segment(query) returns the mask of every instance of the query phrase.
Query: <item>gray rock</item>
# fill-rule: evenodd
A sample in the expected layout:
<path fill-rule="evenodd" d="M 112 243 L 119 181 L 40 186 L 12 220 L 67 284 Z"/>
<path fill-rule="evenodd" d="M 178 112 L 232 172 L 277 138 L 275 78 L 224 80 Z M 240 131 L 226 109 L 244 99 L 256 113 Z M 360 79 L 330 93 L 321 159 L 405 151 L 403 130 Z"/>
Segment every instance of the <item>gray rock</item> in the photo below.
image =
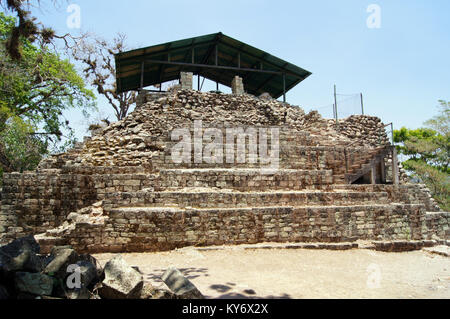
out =
<path fill-rule="evenodd" d="M 76 263 L 80 268 L 81 281 L 82 287 L 80 288 L 86 288 L 86 289 L 92 285 L 98 278 L 98 275 L 96 266 L 92 263 L 88 261 L 80 261 Z"/>
<path fill-rule="evenodd" d="M 150 283 L 146 282 L 143 284 L 143 288 L 141 289 L 141 293 L 139 297 L 139 299 L 152 299 L 155 289 Z"/>
<path fill-rule="evenodd" d="M 52 294 L 54 281 L 51 277 L 43 274 L 35 273 L 31 273 L 19 272 L 15 274 L 15 284 L 17 291 L 28 294 L 38 295 L 45 295 L 49 296 Z"/>
<path fill-rule="evenodd" d="M 8 254 L 13 256 L 14 252 L 20 251 L 23 246 L 27 247 L 36 254 L 39 254 L 40 250 L 40 246 L 39 245 L 35 239 L 34 236 L 29 236 L 21 238 L 15 240 L 9 244 L 8 244 L 4 246 L 0 247 L 1 252 L 5 252 Z"/>
<path fill-rule="evenodd" d="M 148 299 L 156 299 L 154 300 L 161 299 L 177 299 L 176 295 L 168 290 L 164 289 L 154 289 L 152 292 L 151 298 Z"/>
<path fill-rule="evenodd" d="M 83 288 L 81 289 L 71 290 L 67 292 L 66 293 L 66 298 L 70 300 L 87 300 L 92 299 L 92 295 L 89 291 L 88 289 Z"/>
<path fill-rule="evenodd" d="M 164 282 L 170 289 L 176 295 L 177 299 L 204 299 L 204 297 L 198 289 L 186 278 L 183 275 L 177 268 L 171 267 L 165 272 L 161 278 Z"/>
<path fill-rule="evenodd" d="M 102 283 L 102 287 L 98 290 L 100 295 L 103 299 L 139 299 L 144 282 L 143 277 L 140 273 L 127 264 L 120 254 L 107 263 L 104 268 L 104 272 L 105 278 Z"/>
<path fill-rule="evenodd" d="M 7 245 L 0 247 L 0 268 L 3 272 L 7 273 L 15 271 L 22 271 L 20 270 L 35 272 L 40 272 L 43 267 L 43 262 L 37 254 L 40 252 L 40 247 L 33 236 L 26 237 L 15 240 Z"/>
<path fill-rule="evenodd" d="M 83 261 L 91 263 L 96 269 L 97 277 L 98 281 L 102 281 L 104 279 L 103 274 L 103 270 L 100 264 L 97 260 L 97 259 L 92 256 L 88 254 L 81 254 L 78 259 L 79 261 Z"/>
<path fill-rule="evenodd" d="M 58 251 L 70 249 L 73 249 L 73 247 L 69 245 L 64 245 L 66 246 L 56 246 L 52 248 L 51 253 L 52 256 L 56 256 L 58 253 Z"/>
<path fill-rule="evenodd" d="M 68 274 L 67 271 L 67 267 L 72 264 L 77 264 L 79 257 L 75 250 L 66 248 L 67 249 L 53 249 L 51 257 L 53 258 L 51 262 L 46 266 L 43 272 L 44 274 L 51 275 L 62 280 L 66 278 Z"/>
<path fill-rule="evenodd" d="M 145 282 L 140 295 L 140 299 L 176 299 L 176 297 L 174 293 L 162 287 L 154 287 L 151 283 L 147 282 Z"/>

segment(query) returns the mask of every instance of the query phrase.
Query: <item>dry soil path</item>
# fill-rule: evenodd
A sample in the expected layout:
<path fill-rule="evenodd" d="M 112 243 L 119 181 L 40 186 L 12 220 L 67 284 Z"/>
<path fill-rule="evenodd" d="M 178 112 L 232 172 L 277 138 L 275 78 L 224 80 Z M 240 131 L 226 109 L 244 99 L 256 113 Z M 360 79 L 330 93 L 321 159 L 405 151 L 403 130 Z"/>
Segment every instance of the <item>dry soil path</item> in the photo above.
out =
<path fill-rule="evenodd" d="M 310 298 L 439 298 L 450 299 L 450 258 L 431 254 L 425 251 L 419 251 L 403 253 L 385 253 L 362 249 L 342 251 L 294 249 L 264 249 L 248 250 L 238 246 L 206 251 L 193 248 L 186 248 L 170 252 L 129 254 L 122 255 L 131 266 L 138 266 L 145 275 L 146 280 L 151 282 L 156 286 L 164 285 L 159 278 L 169 266 L 176 266 L 192 281 L 207 298 L 291 298 L 295 299 Z M 98 254 L 97 258 L 103 264 L 111 258 L 112 254 Z"/>

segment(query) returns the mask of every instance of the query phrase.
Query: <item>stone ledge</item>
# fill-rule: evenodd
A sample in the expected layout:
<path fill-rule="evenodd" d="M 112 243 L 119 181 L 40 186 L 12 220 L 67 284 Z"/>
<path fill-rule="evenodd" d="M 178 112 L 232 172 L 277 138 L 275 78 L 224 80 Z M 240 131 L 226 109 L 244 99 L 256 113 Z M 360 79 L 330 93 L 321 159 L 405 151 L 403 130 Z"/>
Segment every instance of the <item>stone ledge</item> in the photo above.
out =
<path fill-rule="evenodd" d="M 446 257 L 450 257 L 450 250 L 449 245 L 444 245 L 446 246 L 439 246 L 422 249 L 425 251 L 431 254 L 438 255 Z"/>
<path fill-rule="evenodd" d="M 378 251 L 389 252 L 404 252 L 411 251 L 420 250 L 427 247 L 432 247 L 437 245 L 437 242 L 432 240 L 426 240 L 422 241 L 378 241 L 372 242 L 374 250 Z"/>

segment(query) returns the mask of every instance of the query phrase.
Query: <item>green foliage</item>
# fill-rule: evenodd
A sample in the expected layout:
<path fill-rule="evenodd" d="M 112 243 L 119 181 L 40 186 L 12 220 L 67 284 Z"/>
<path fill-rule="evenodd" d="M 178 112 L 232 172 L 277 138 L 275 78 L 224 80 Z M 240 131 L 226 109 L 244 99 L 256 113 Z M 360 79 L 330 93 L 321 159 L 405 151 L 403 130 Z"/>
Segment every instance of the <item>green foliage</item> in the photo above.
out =
<path fill-rule="evenodd" d="M 448 173 L 445 173 L 434 167 L 423 162 L 417 161 L 407 161 L 408 163 L 409 170 L 414 172 L 427 186 L 430 190 L 432 194 L 434 199 L 438 202 L 442 209 L 446 211 L 450 211 L 450 177 Z"/>
<path fill-rule="evenodd" d="M 445 136 L 448 136 L 450 127 L 450 102 L 442 100 L 439 101 L 440 114 L 431 119 L 426 122 L 425 121 L 425 125 L 435 130 L 441 134 Z"/>
<path fill-rule="evenodd" d="M 20 59 L 12 59 L 6 50 L 5 44 L 9 39 L 17 23 L 15 18 L 7 16 L 0 11 L 0 159 L 0 163 L 3 171 L 20 171 L 34 169 L 44 155 L 48 153 L 48 149 L 51 143 L 60 143 L 63 137 L 67 138 L 60 151 L 74 144 L 74 136 L 68 120 L 64 118 L 63 113 L 67 109 L 78 108 L 84 113 L 95 109 L 93 92 L 86 88 L 83 78 L 78 75 L 73 65 L 48 46 L 43 45 L 37 46 L 28 38 L 20 37 Z"/>
<path fill-rule="evenodd" d="M 427 127 L 414 130 L 403 128 L 394 132 L 394 142 L 401 144 L 397 146 L 399 154 L 407 156 L 407 160 L 403 162 L 403 167 L 415 177 L 425 183 L 431 191 L 433 196 L 443 209 L 449 211 L 450 209 L 450 170 L 449 166 L 450 150 L 450 135 L 449 131 L 450 123 L 450 103 L 445 101 L 439 101 L 440 105 L 440 111 L 439 115 L 424 123 Z"/>
<path fill-rule="evenodd" d="M 5 127 L 0 133 L 0 159 L 4 167 L 22 172 L 26 170 L 31 170 L 35 168 L 41 160 L 43 155 L 47 153 L 47 146 L 46 142 L 42 140 L 34 134 L 34 127 L 17 116 L 14 116 L 7 120 Z"/>
<path fill-rule="evenodd" d="M 43 125 L 44 131 L 61 137 L 61 129 L 70 125 L 61 116 L 63 111 L 70 108 L 86 108 L 93 107 L 94 93 L 85 87 L 84 81 L 77 73 L 74 66 L 66 59 L 62 59 L 58 54 L 45 47 L 36 47 L 26 39 L 22 39 L 22 59 L 18 61 L 11 59 L 5 51 L 4 47 L 0 45 L 0 100 L 10 109 L 13 114 L 30 119 L 36 126 Z M 0 13 L 0 41 L 6 41 L 14 26 L 15 20 Z"/>

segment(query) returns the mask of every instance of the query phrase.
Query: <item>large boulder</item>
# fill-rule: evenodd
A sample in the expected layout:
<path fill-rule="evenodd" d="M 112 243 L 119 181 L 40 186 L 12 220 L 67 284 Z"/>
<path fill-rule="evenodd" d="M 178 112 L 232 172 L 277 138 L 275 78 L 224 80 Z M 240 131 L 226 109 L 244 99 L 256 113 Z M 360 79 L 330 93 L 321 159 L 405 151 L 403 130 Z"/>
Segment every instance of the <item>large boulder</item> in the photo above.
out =
<path fill-rule="evenodd" d="M 15 285 L 18 292 L 40 296 L 46 295 L 47 297 L 52 295 L 54 281 L 52 277 L 39 273 L 35 273 L 17 272 L 15 275 Z"/>
<path fill-rule="evenodd" d="M 69 246 L 62 246 L 53 248 L 50 255 L 51 261 L 45 268 L 43 273 L 56 278 L 57 282 L 54 293 L 57 296 L 62 298 L 77 299 L 87 299 L 91 296 L 87 291 L 97 283 L 102 280 L 102 270 L 95 258 L 89 255 L 80 255 L 73 249 Z M 69 280 L 72 285 L 69 286 Z M 78 274 L 80 282 L 78 282 Z M 72 265 L 71 269 L 68 268 Z"/>
<path fill-rule="evenodd" d="M 76 289 L 68 291 L 67 291 L 65 295 L 66 299 L 73 300 L 87 300 L 92 299 L 92 295 L 90 291 L 84 288 L 80 289 Z"/>
<path fill-rule="evenodd" d="M 161 278 L 164 282 L 171 290 L 175 294 L 177 299 L 204 299 L 204 297 L 198 289 L 186 278 L 183 275 L 177 268 L 171 267 L 165 272 Z"/>
<path fill-rule="evenodd" d="M 154 287 L 151 283 L 147 282 L 145 282 L 140 295 L 139 299 L 176 299 L 176 298 L 175 294 L 168 290 L 163 287 Z"/>
<path fill-rule="evenodd" d="M 12 272 L 18 271 L 41 272 L 44 266 L 44 260 L 38 255 L 40 251 L 40 247 L 33 236 L 26 237 L 15 240 L 7 245 L 0 247 L 0 269 L 5 274 Z"/>
<path fill-rule="evenodd" d="M 137 271 L 127 264 L 121 255 L 119 255 L 107 262 L 104 268 L 104 275 L 105 277 L 102 283 L 102 287 L 98 290 L 100 295 L 103 299 L 139 299 L 144 283 L 142 274 Z"/>
<path fill-rule="evenodd" d="M 50 275 L 61 280 L 65 280 L 69 274 L 67 271 L 68 266 L 77 263 L 79 259 L 79 256 L 76 251 L 72 249 L 67 247 L 61 248 L 56 248 L 52 250 L 51 255 L 51 262 L 47 265 L 43 271 L 44 274 Z"/>
<path fill-rule="evenodd" d="M 79 281 L 80 286 L 70 289 L 65 290 L 65 297 L 68 299 L 91 299 L 92 294 L 88 291 L 99 281 L 98 269 L 93 263 L 89 261 L 82 260 L 75 263 L 79 268 L 75 271 L 80 273 L 78 273 L 80 282 Z M 66 281 L 72 281 L 71 284 L 77 285 L 76 279 L 69 277 Z"/>
<path fill-rule="evenodd" d="M 98 279 L 97 267 L 91 262 L 82 260 L 83 261 L 79 261 L 75 264 L 80 268 L 81 282 L 82 288 L 87 288 L 91 286 L 93 284 L 95 284 Z"/>

